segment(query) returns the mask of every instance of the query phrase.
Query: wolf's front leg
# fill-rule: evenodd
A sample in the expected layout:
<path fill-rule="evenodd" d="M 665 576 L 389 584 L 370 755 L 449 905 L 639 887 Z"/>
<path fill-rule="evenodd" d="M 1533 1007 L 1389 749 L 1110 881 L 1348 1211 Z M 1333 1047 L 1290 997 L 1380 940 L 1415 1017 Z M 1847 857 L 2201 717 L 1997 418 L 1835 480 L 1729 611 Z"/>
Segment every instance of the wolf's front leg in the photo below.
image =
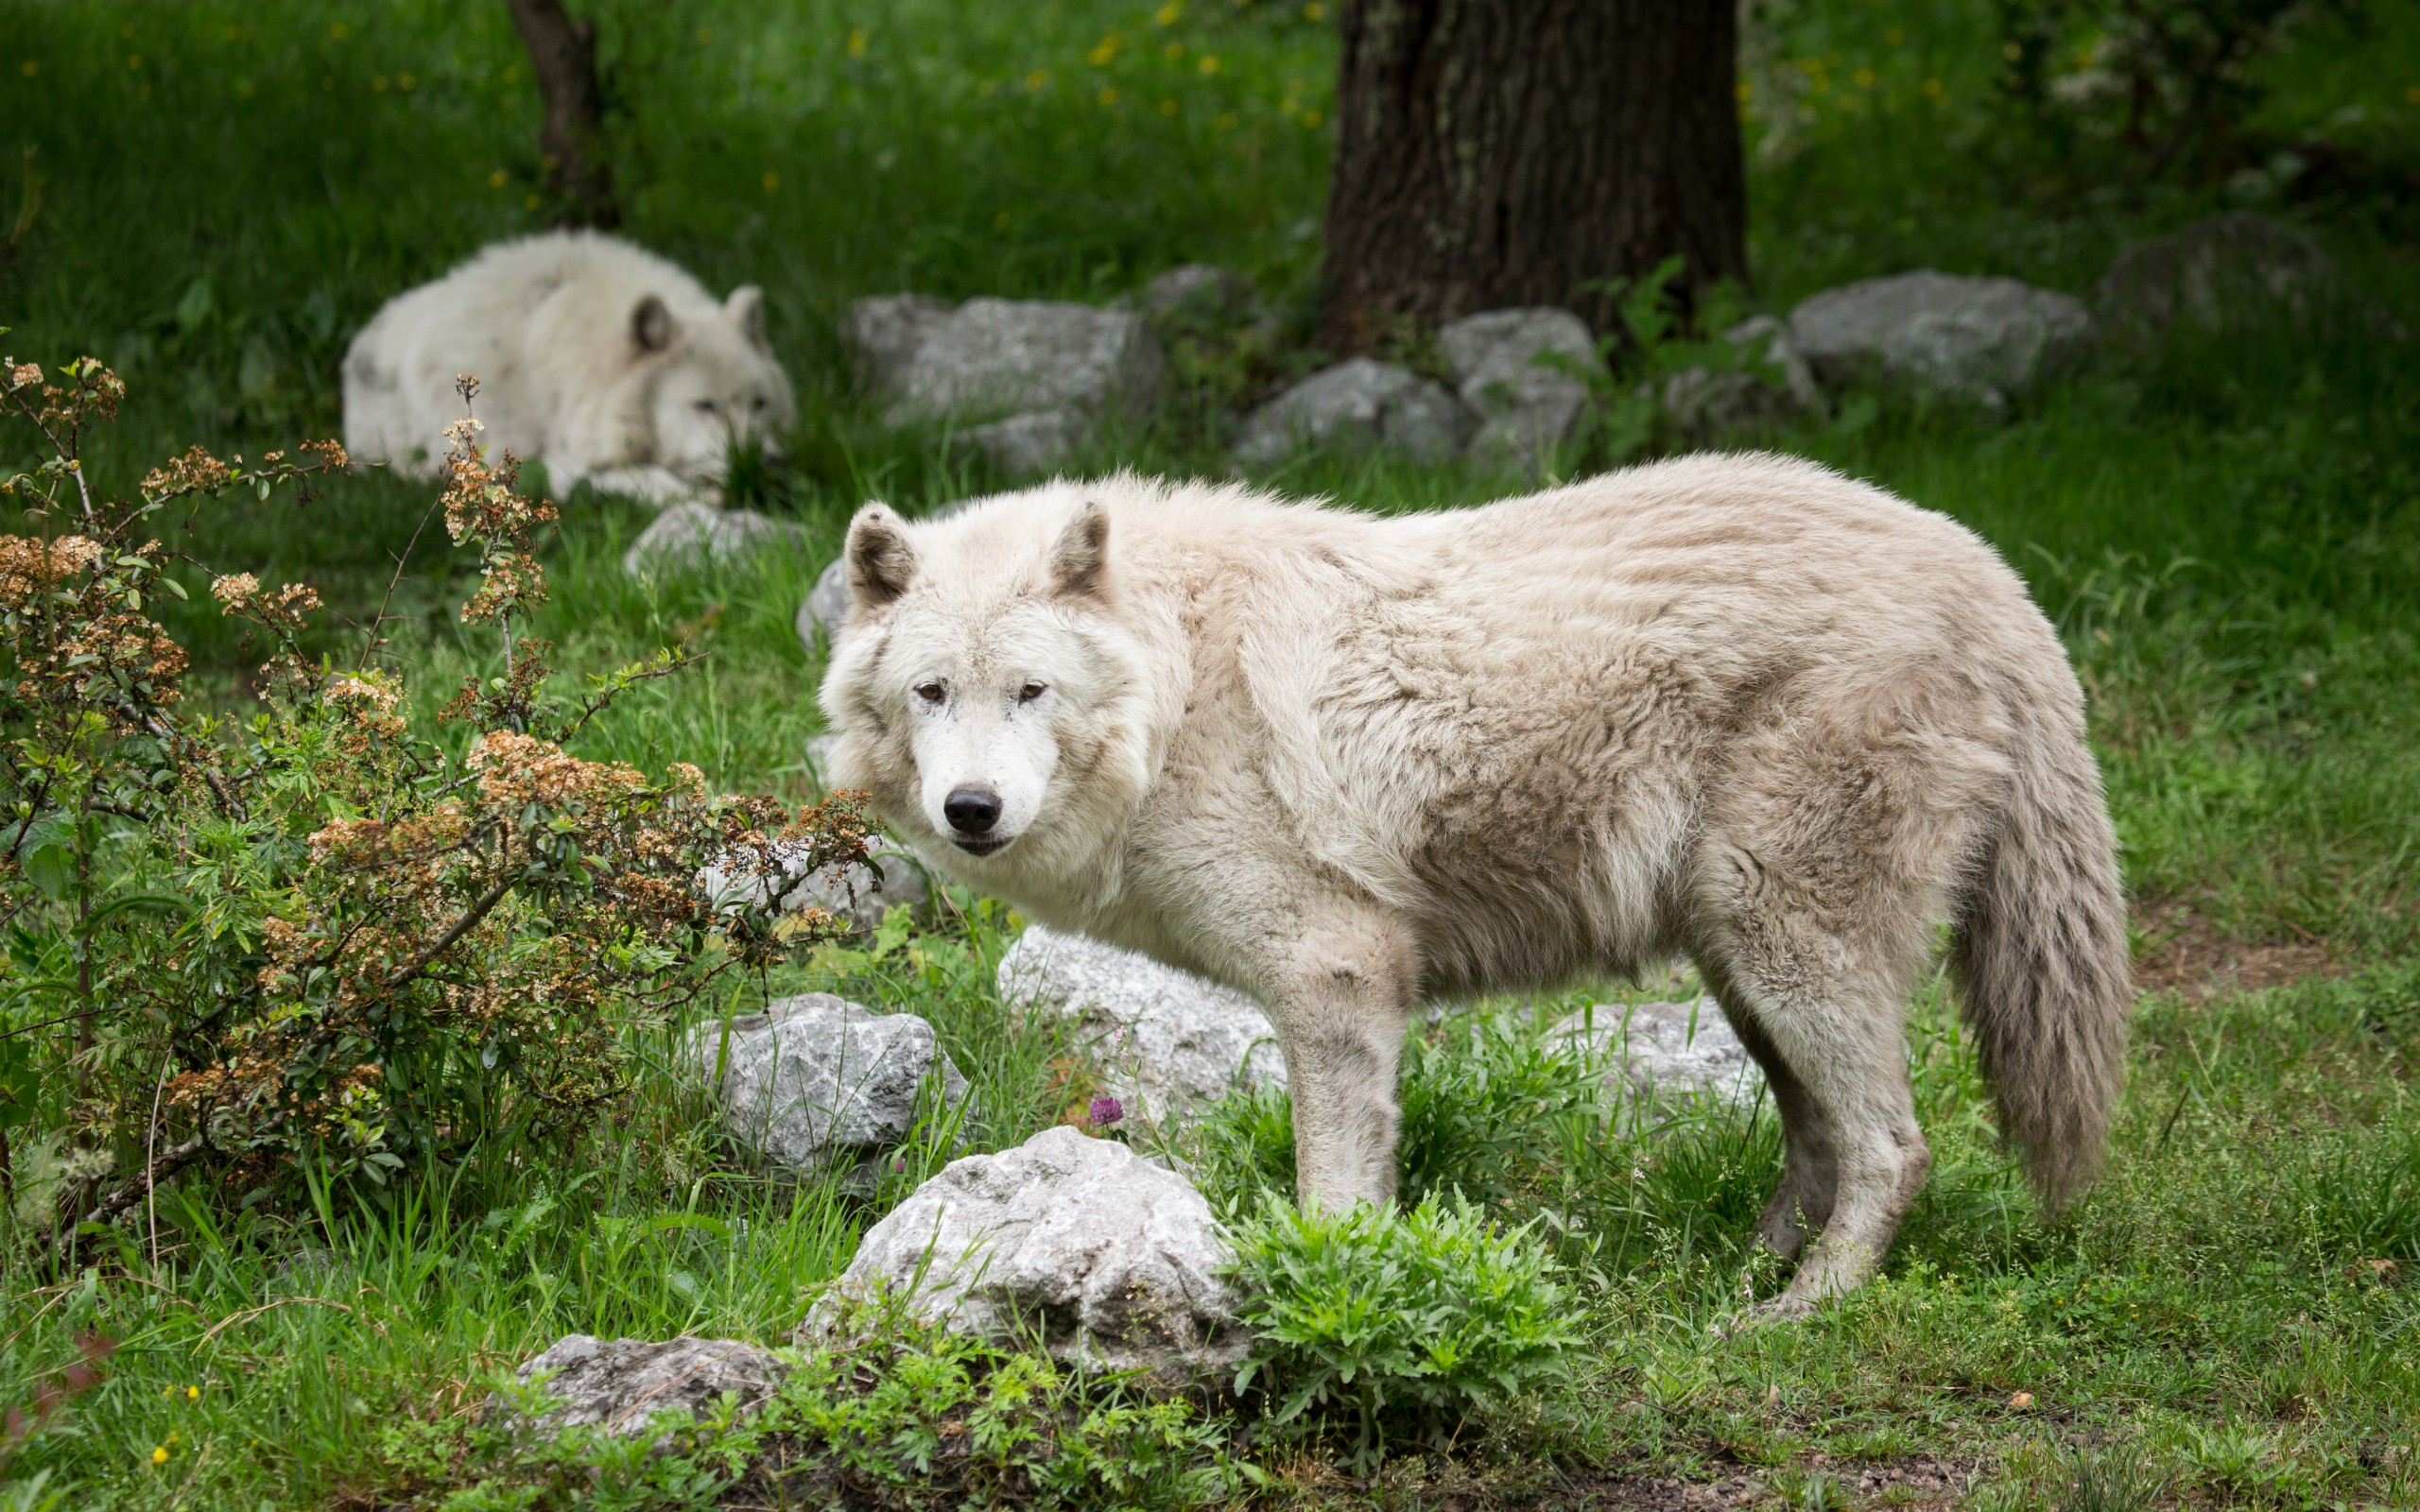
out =
<path fill-rule="evenodd" d="M 1382 919 L 1367 917 L 1334 921 L 1299 939 L 1271 992 L 1291 1090 L 1300 1201 L 1336 1211 L 1364 1198 L 1381 1202 L 1392 1200 L 1398 1181 L 1395 1149 L 1399 1118 L 1396 1091 L 1399 1059 L 1415 986 L 1415 961 L 1408 936 Z"/>

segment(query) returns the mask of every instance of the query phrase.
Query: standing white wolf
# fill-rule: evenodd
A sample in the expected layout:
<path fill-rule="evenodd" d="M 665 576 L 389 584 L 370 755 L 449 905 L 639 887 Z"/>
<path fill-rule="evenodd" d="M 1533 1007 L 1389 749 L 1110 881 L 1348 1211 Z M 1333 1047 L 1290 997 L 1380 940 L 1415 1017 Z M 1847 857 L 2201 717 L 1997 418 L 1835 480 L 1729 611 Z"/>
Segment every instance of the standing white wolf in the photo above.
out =
<path fill-rule="evenodd" d="M 346 445 L 356 462 L 387 462 L 412 476 L 432 475 L 447 454 L 444 427 L 462 417 L 457 375 L 477 375 L 484 444 L 544 462 L 551 489 L 565 493 L 584 478 L 601 490 L 633 493 L 662 503 L 711 490 L 723 473 L 728 447 L 787 426 L 795 416 L 791 387 L 766 343 L 761 290 L 745 284 L 719 302 L 683 269 L 627 242 L 588 232 L 563 232 L 496 244 L 441 279 L 392 298 L 353 340 L 343 366 Z"/>
<path fill-rule="evenodd" d="M 2113 843 L 2076 683 L 2055 634 L 2004 562 L 1961 525 L 1814 465 L 1773 456 L 1692 456 L 1477 509 L 1388 519 L 1279 501 L 1233 486 L 1060 482 L 914 525 L 873 503 L 853 520 L 845 551 L 855 606 L 822 688 L 837 785 L 861 788 L 933 866 L 1030 913 L 1233 985 L 1268 1005 L 1288 1058 L 1301 1192 L 1331 1206 L 1393 1192 L 1398 1055 L 1416 997 L 1522 988 L 1688 955 L 1767 1074 L 1786 1129 L 1785 1173 L 1757 1233 L 1801 1267 L 1766 1313 L 1797 1315 L 1871 1274 L 1929 1165 L 1905 1074 L 1904 1009 L 1941 920 L 1950 923 L 1966 1011 L 2011 1135 L 2044 1199 L 2059 1203 L 2093 1173 L 2121 1080 L 2130 966 Z"/>

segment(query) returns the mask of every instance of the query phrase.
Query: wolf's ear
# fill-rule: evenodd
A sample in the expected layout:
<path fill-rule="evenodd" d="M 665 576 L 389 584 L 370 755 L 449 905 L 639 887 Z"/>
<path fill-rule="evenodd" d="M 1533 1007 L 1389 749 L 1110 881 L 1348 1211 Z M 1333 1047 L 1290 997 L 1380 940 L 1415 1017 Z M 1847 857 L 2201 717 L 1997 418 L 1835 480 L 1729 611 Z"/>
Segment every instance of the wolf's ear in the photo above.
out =
<path fill-rule="evenodd" d="M 1109 523 L 1107 513 L 1096 500 L 1083 502 L 1061 532 L 1049 554 L 1050 591 L 1057 596 L 1101 596 L 1106 586 Z"/>
<path fill-rule="evenodd" d="M 631 333 L 633 341 L 642 352 L 654 352 L 665 351 L 673 338 L 675 324 L 667 307 L 658 296 L 649 293 L 634 307 L 631 321 Z"/>
<path fill-rule="evenodd" d="M 725 309 L 747 341 L 759 352 L 768 350 L 764 331 L 764 294 L 757 285 L 743 285 L 735 289 L 727 299 Z"/>
<path fill-rule="evenodd" d="M 900 518 L 882 502 L 868 502 L 851 521 L 844 552 L 849 583 L 856 605 L 874 609 L 889 604 L 905 593 L 914 576 L 915 557 Z"/>

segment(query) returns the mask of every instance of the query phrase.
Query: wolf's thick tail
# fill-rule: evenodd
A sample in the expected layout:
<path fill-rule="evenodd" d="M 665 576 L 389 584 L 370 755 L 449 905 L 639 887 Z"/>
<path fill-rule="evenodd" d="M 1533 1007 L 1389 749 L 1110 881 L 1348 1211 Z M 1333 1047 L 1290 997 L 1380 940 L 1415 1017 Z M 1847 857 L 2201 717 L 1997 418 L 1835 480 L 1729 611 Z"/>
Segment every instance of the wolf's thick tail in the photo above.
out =
<path fill-rule="evenodd" d="M 2079 730 L 2037 728 L 2027 740 L 2003 819 L 1955 919 L 1953 949 L 1965 997 L 1963 1014 L 1996 1090 L 2003 1134 L 2015 1144 L 2028 1177 L 2046 1208 L 2060 1210 L 2097 1172 L 2124 1077 L 2126 1035 L 2132 999 L 2130 951 L 2112 830 L 2096 765 Z"/>

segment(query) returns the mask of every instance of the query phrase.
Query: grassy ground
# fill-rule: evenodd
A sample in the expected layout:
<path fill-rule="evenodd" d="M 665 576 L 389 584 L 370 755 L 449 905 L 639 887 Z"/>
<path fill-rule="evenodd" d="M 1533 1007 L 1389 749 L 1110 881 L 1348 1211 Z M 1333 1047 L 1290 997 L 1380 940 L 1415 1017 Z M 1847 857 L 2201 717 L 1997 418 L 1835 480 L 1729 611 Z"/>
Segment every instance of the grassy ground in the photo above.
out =
<path fill-rule="evenodd" d="M 1087 1469 L 1072 1499 L 1137 1505 L 1239 1496 L 1430 1503 L 1599 1491 L 1654 1504 L 1647 1476 L 1716 1483 L 1745 1472 L 1793 1505 L 1933 1499 L 1941 1473 L 1988 1506 L 2420 1504 L 2420 978 L 2411 968 L 2420 762 L 2420 362 L 2408 339 L 2305 331 L 2096 368 L 1999 420 L 1853 398 L 1834 420 L 1741 439 L 1811 454 L 1967 521 L 2004 550 L 2061 625 L 2087 681 L 2147 965 L 2131 1089 L 2105 1179 L 2064 1220 L 2039 1218 L 1991 1143 L 1986 1097 L 1939 989 L 1912 1005 L 1911 1056 L 1937 1167 L 1880 1285 L 1806 1326 L 1722 1337 L 1710 1329 L 1773 1277 L 1744 1244 L 1779 1157 L 1770 1119 L 1703 1113 L 1652 1140 L 1592 1097 L 1498 1107 L 1473 1091 L 1539 1015 L 1498 1004 L 1493 1040 L 1444 1024 L 1410 1094 L 1483 1110 L 1415 1137 L 1407 1160 L 1460 1178 L 1554 1249 L 1584 1303 L 1587 1363 L 1567 1388 L 1449 1456 L 1401 1454 L 1360 1487 L 1322 1443 L 1135 1426 L 1094 1388 L 1062 1385 L 1137 1480 Z M 802 793 L 818 662 L 789 628 L 798 599 L 863 497 L 921 508 L 992 485 L 932 435 L 886 433 L 849 385 L 831 320 L 850 297 L 896 289 L 1110 298 L 1184 260 L 1231 263 L 1302 324 L 1313 291 L 1334 38 L 1297 5 L 897 2 L 871 15 L 810 0 L 787 6 L 601 6 L 630 229 L 717 285 L 763 283 L 804 415 L 760 502 L 807 527 L 804 552 L 644 587 L 616 566 L 645 515 L 614 501 L 568 500 L 545 626 L 574 673 L 676 643 L 712 654 L 696 675 L 637 693 L 586 737 L 585 755 L 700 763 L 719 783 Z M 719 1496 L 710 1458 L 563 1473 L 514 1462 L 463 1426 L 497 1372 L 567 1332 L 781 1338 L 884 1204 L 762 1181 L 720 1157 L 695 1092 L 650 1075 L 608 1133 L 570 1150 L 508 1150 L 381 1207 L 231 1214 L 179 1188 L 100 1270 L 59 1279 L 12 1268 L 0 1315 L 0 1403 L 30 1402 L 89 1329 L 119 1341 L 107 1376 L 0 1463 L 0 1506 L 369 1506 L 505 1477 L 461 1505 L 681 1504 Z M 533 100 L 501 8 L 9 4 L 0 40 L 0 113 L 44 185 L 40 214 L 0 274 L 0 346 L 48 361 L 93 350 L 126 374 L 135 398 L 99 460 L 117 484 L 190 441 L 251 450 L 335 428 L 335 357 L 379 300 L 495 236 L 543 224 Z M 1758 301 L 1913 266 L 2006 273 L 2083 291 L 2118 248 L 2225 202 L 2177 190 L 2076 191 L 2010 139 L 1991 107 L 1997 41 L 1989 9 L 1937 0 L 1778 5 L 1749 73 Z M 833 959 L 813 984 L 925 1014 L 985 1095 L 985 1145 L 1016 1143 L 1081 1092 L 1058 1042 L 1002 1015 L 988 983 L 1014 920 L 962 898 L 899 957 Z M 351 648 L 429 506 L 428 491 L 370 477 L 196 524 L 197 559 L 320 583 L 334 606 L 327 644 Z M 2269 124 L 2403 164 L 2420 157 L 2420 6 L 2376 4 L 2368 35 L 2314 26 L 2274 65 Z M 462 568 L 424 535 L 397 589 L 391 653 L 431 699 L 495 650 L 451 621 Z M 1536 480 L 1309 457 L 1272 481 L 1378 509 L 1452 507 Z M 2310 206 L 2319 233 L 2408 324 L 2420 323 L 2420 271 L 2396 210 L 2356 198 Z M 1169 472 L 1223 468 L 1199 397 L 1089 459 Z M 1221 1198 L 1236 1198 L 1283 1136 L 1282 1108 L 1236 1108 L 1195 1150 Z M 177 627 L 232 703 L 251 659 L 221 623 L 197 611 Z M 943 1391 L 875 1425 L 907 1444 L 958 1400 Z M 922 1149 L 890 1181 L 893 1197 L 943 1158 Z"/>

